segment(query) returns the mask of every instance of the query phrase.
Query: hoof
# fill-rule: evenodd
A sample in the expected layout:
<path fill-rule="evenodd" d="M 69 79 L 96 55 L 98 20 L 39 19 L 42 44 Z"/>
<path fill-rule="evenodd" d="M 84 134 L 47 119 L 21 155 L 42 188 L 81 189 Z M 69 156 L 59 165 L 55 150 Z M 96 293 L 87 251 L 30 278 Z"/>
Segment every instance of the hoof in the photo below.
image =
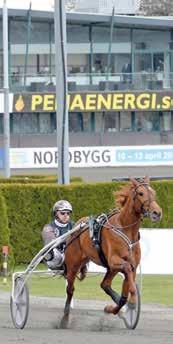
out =
<path fill-rule="evenodd" d="M 69 317 L 65 315 L 64 315 L 61 320 L 60 324 L 60 328 L 63 329 L 67 329 L 69 324 Z"/>
<path fill-rule="evenodd" d="M 111 306 L 107 306 L 104 308 L 104 312 L 108 314 L 117 314 L 119 309 L 120 308 L 116 307 L 109 305 Z"/>
<path fill-rule="evenodd" d="M 115 315 L 119 312 L 120 308 L 118 306 L 114 307 L 116 306 L 110 306 L 112 305 L 108 306 L 107 305 L 104 309 L 104 312 L 108 314 L 114 314 Z"/>

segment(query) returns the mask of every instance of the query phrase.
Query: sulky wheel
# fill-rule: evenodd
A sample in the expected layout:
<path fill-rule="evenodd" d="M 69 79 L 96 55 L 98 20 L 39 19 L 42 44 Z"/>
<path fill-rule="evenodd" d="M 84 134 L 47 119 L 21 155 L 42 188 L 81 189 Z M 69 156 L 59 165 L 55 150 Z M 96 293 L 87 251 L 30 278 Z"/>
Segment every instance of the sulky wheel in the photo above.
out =
<path fill-rule="evenodd" d="M 14 299 L 11 295 L 10 303 L 11 315 L 14 326 L 19 329 L 23 329 L 27 321 L 29 309 L 29 293 L 28 288 L 24 281 L 22 277 L 18 277 L 15 279 L 14 292 Z"/>
<path fill-rule="evenodd" d="M 135 329 L 138 323 L 140 315 L 141 305 L 141 300 L 139 287 L 136 283 L 136 303 L 135 305 L 129 302 L 127 302 L 127 304 L 122 307 L 118 314 L 120 318 L 124 320 L 125 326 L 129 329 Z"/>

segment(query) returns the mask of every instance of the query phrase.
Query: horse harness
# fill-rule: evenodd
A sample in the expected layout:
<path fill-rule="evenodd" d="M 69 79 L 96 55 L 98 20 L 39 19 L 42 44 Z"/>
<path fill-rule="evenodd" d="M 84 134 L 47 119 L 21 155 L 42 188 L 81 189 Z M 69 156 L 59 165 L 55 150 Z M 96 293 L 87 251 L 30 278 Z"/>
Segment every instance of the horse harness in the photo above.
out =
<path fill-rule="evenodd" d="M 101 246 L 102 240 L 102 234 L 101 236 L 102 228 L 104 227 L 111 229 L 120 237 L 124 240 L 128 247 L 129 253 L 132 254 L 132 250 L 134 246 L 135 246 L 139 243 L 140 237 L 140 233 L 139 233 L 137 241 L 133 242 L 129 239 L 127 235 L 122 232 L 123 228 L 118 228 L 114 226 L 109 223 L 109 219 L 114 215 L 119 213 L 121 211 L 118 209 L 114 209 L 111 213 L 107 214 L 102 214 L 99 216 L 95 218 L 96 217 L 90 217 L 89 222 L 89 234 L 94 246 L 97 250 L 100 259 L 103 265 L 104 266 L 108 268 L 108 265 L 107 260 L 102 249 L 102 244 Z M 138 221 L 136 221 L 136 222 L 130 225 L 124 227 L 126 228 L 130 227 L 138 223 Z M 107 221 L 107 225 L 105 226 L 105 225 Z"/>
<path fill-rule="evenodd" d="M 109 223 L 109 219 L 114 215 L 119 213 L 121 211 L 118 209 L 114 209 L 111 213 L 105 214 L 103 213 L 97 217 L 90 216 L 90 217 L 85 227 L 73 236 L 72 237 L 66 244 L 65 249 L 84 232 L 89 229 L 89 234 L 90 238 L 98 253 L 100 259 L 104 267 L 109 268 L 107 260 L 102 249 L 102 236 L 101 234 L 103 226 L 107 228 L 112 230 L 120 237 L 124 240 L 128 247 L 129 253 L 132 254 L 132 250 L 134 246 L 135 246 L 139 243 L 140 237 L 140 232 L 138 235 L 138 240 L 134 242 L 130 242 L 132 241 L 128 238 L 128 236 L 123 233 L 123 228 L 127 228 L 132 226 L 138 223 L 138 220 L 134 223 L 124 227 L 120 227 L 118 228 L 114 226 Z M 105 226 L 105 225 L 107 221 L 107 225 Z"/>
<path fill-rule="evenodd" d="M 123 229 L 131 227 L 137 224 L 139 220 L 136 221 L 136 222 L 126 226 L 122 227 L 117 227 L 109 223 L 109 219 L 114 215 L 120 212 L 120 210 L 118 209 L 114 209 L 113 212 L 107 215 L 106 214 L 102 214 L 96 218 L 90 218 L 89 225 L 89 229 L 90 237 L 97 250 L 97 251 L 102 262 L 107 268 L 108 266 L 103 251 L 101 247 L 101 233 L 103 226 L 109 229 L 112 229 L 117 235 L 123 239 L 126 244 L 127 244 L 130 255 L 132 255 L 132 251 L 135 246 L 139 243 L 140 237 L 140 233 L 138 233 L 138 237 L 137 241 L 133 242 L 131 241 L 125 233 L 123 233 Z M 142 203 L 141 202 L 141 207 L 139 213 L 143 214 L 140 220 L 144 217 L 148 217 L 149 213 L 144 207 L 144 203 L 149 202 L 149 206 L 154 200 L 153 198 L 149 196 L 149 200 L 147 200 Z M 148 194 L 149 192 L 149 184 L 141 180 L 140 184 L 135 188 L 134 192 L 134 196 L 133 200 L 135 201 L 138 197 L 138 193 L 137 191 L 139 186 L 143 185 L 147 190 Z M 106 223 L 107 221 L 107 225 L 105 225 Z"/>

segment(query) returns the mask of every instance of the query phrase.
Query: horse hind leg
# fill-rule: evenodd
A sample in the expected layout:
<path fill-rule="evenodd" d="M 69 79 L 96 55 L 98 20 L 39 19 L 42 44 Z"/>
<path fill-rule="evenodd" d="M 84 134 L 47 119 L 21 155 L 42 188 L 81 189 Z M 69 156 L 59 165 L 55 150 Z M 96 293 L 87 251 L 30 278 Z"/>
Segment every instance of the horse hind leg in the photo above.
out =
<path fill-rule="evenodd" d="M 74 284 L 77 272 L 77 270 L 75 271 L 71 270 L 68 274 L 67 272 L 67 283 L 66 292 L 67 296 L 64 309 L 64 315 L 67 316 L 69 315 L 71 307 L 71 303 L 74 291 Z"/>
<path fill-rule="evenodd" d="M 87 267 L 88 266 L 84 265 L 80 268 L 79 274 L 80 272 L 79 278 L 77 275 L 78 269 L 72 270 L 68 273 L 67 274 L 67 286 L 66 290 L 67 296 L 65 305 L 64 310 L 64 315 L 68 316 L 70 312 L 72 299 L 73 298 L 74 290 L 74 284 L 76 276 L 81 282 L 86 276 L 87 271 Z"/>
<path fill-rule="evenodd" d="M 74 283 L 76 275 L 76 273 L 73 277 L 72 275 L 68 278 L 67 276 L 67 286 L 66 290 L 67 296 L 64 309 L 64 315 L 69 315 L 71 307 L 71 302 L 73 297 L 74 289 Z"/>
<path fill-rule="evenodd" d="M 72 272 L 70 273 L 67 272 L 66 276 L 67 280 L 66 294 L 67 294 L 66 300 L 64 308 L 64 314 L 61 320 L 60 324 L 60 328 L 64 329 L 68 328 L 69 324 L 69 316 L 71 308 L 71 303 L 74 291 L 74 283 L 76 275 L 75 271 L 73 274 Z"/>

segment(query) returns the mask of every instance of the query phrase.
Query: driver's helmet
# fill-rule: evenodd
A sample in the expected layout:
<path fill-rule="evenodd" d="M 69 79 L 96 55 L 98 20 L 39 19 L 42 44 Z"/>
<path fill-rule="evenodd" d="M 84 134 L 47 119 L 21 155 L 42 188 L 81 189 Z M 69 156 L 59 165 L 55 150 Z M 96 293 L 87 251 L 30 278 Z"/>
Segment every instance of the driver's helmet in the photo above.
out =
<path fill-rule="evenodd" d="M 72 205 L 66 200 L 59 200 L 61 201 L 58 201 L 54 204 L 53 209 L 53 214 L 55 215 L 57 211 L 68 211 L 72 212 Z"/>

